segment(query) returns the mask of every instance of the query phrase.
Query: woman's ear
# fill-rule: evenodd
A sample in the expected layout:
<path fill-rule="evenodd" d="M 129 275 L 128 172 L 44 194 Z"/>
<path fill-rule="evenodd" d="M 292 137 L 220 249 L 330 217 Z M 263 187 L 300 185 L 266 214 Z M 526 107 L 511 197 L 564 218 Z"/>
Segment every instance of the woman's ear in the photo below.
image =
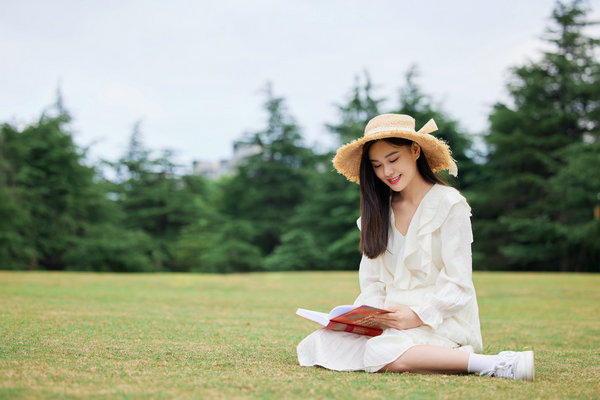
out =
<path fill-rule="evenodd" d="M 413 156 L 413 159 L 416 160 L 419 158 L 421 151 L 420 145 L 415 142 L 414 141 L 411 145 L 411 152 Z"/>

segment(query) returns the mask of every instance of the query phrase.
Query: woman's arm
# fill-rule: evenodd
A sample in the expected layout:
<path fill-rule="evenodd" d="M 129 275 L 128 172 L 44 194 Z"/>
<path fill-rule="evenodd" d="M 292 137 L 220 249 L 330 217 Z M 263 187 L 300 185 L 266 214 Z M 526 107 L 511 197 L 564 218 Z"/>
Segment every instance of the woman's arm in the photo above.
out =
<path fill-rule="evenodd" d="M 355 301 L 354 305 L 369 305 L 374 307 L 381 308 L 384 306 L 386 293 L 385 288 L 385 283 L 381 280 L 380 273 L 382 266 L 382 255 L 374 259 L 370 259 L 366 256 L 364 254 L 360 262 L 359 275 L 359 281 L 361 293 Z"/>

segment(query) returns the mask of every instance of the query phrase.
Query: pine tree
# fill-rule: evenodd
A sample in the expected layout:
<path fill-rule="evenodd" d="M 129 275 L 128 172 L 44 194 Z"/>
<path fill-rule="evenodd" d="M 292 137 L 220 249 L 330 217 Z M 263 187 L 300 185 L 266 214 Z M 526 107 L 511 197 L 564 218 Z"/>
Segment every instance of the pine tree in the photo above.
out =
<path fill-rule="evenodd" d="M 151 242 L 149 252 L 156 270 L 177 268 L 173 248 L 184 228 L 193 223 L 199 218 L 200 211 L 196 205 L 197 194 L 187 184 L 188 182 L 175 174 L 176 166 L 172 160 L 172 154 L 168 151 L 163 151 L 160 157 L 154 158 L 149 150 L 144 146 L 139 122 L 137 123 L 130 138 L 130 143 L 124 155 L 115 165 L 119 179 L 113 189 L 118 197 L 117 203 L 122 211 L 122 222 L 124 227 L 132 232 L 143 232 Z"/>
<path fill-rule="evenodd" d="M 476 208 L 478 216 L 475 231 L 477 251 L 487 255 L 486 263 L 487 267 L 507 267 L 518 269 L 553 269 L 559 264 L 561 270 L 577 269 L 592 262 L 590 258 L 573 257 L 573 249 L 581 246 L 573 242 L 569 227 L 588 221 L 596 194 L 600 184 L 597 174 L 588 177 L 589 192 L 582 193 L 576 204 L 577 210 L 569 209 L 564 196 L 573 189 L 571 182 L 563 180 L 565 167 L 571 171 L 576 165 L 577 153 L 592 154 L 597 149 L 600 109 L 600 72 L 596 56 L 598 40 L 585 35 L 584 28 L 591 24 L 586 19 L 586 10 L 581 1 L 576 0 L 568 4 L 558 2 L 552 14 L 554 26 L 548 30 L 546 40 L 554 48 L 536 62 L 529 62 L 512 70 L 512 78 L 507 87 L 513 104 L 496 104 L 490 118 L 491 130 L 486 139 L 490 150 L 485 169 L 485 182 L 478 191 Z M 592 254 L 592 248 L 577 251 Z M 586 218 L 584 208 L 589 210 Z"/>
<path fill-rule="evenodd" d="M 0 179 L 0 196 L 4 197 L 0 210 L 5 216 L 0 226 L 1 255 L 6 263 L 22 267 L 28 264 L 30 268 L 63 269 L 67 267 L 66 258 L 88 225 L 102 219 L 105 202 L 102 193 L 98 191 L 95 181 L 96 172 L 94 168 L 84 165 L 84 153 L 76 146 L 68 129 L 70 116 L 63 106 L 60 94 L 56 104 L 43 113 L 38 122 L 27 126 L 21 131 L 9 125 L 4 125 L 0 134 L 2 146 L 0 160 L 2 175 Z"/>
<path fill-rule="evenodd" d="M 450 118 L 441 106 L 435 104 L 429 95 L 424 94 L 416 82 L 418 75 L 418 70 L 416 66 L 412 66 L 406 73 L 404 86 L 400 89 L 399 106 L 395 113 L 407 114 L 415 119 L 417 130 L 429 120 L 433 118 L 439 129 L 431 134 L 447 142 L 452 150 L 452 156 L 456 160 L 460 175 L 456 179 L 443 171 L 442 178 L 447 182 L 463 190 L 467 190 L 477 181 L 480 167 L 473 160 L 474 151 L 472 138 L 467 134 L 461 132 L 457 121 Z"/>
<path fill-rule="evenodd" d="M 283 227 L 293 213 L 296 206 L 302 202 L 304 196 L 309 195 L 307 191 L 307 170 L 313 161 L 313 152 L 304 146 L 299 127 L 288 112 L 283 98 L 274 96 L 269 84 L 266 90 L 267 99 L 263 107 L 267 113 L 266 126 L 261 130 L 250 134 L 236 145 L 256 149 L 255 154 L 250 155 L 237 166 L 233 177 L 225 181 L 224 192 L 224 214 L 237 221 L 246 221 L 251 225 L 252 234 L 248 243 L 261 249 L 262 256 L 267 255 L 280 243 Z"/>
<path fill-rule="evenodd" d="M 0 261 L 3 269 L 18 269 L 27 266 L 34 257 L 34 250 L 27 238 L 27 228 L 30 224 L 28 209 L 23 206 L 21 198 L 22 187 L 17 185 L 16 174 L 21 157 L 24 151 L 23 144 L 20 140 L 20 132 L 8 124 L 4 124 L 0 129 Z"/>
<path fill-rule="evenodd" d="M 356 223 L 359 213 L 359 187 L 334 170 L 331 161 L 335 152 L 329 152 L 318 157 L 317 168 L 313 169 L 307 185 L 310 189 L 310 195 L 305 198 L 285 225 L 285 232 L 282 236 L 282 244 L 267 258 L 266 263 L 268 269 L 356 269 L 360 260 L 360 254 L 358 250 L 359 232 Z M 367 122 L 379 113 L 380 100 L 373 97 L 371 80 L 367 75 L 363 84 L 358 78 L 346 103 L 338 105 L 339 115 L 339 123 L 326 125 L 334 136 L 338 145 L 344 144 L 362 136 Z"/>

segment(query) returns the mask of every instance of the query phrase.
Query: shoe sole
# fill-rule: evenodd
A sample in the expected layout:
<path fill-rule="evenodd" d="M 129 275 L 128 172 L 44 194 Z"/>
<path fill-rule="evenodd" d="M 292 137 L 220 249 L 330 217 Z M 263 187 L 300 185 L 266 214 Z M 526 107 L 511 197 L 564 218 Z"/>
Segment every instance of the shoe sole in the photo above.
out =
<path fill-rule="evenodd" d="M 523 367 L 520 372 L 522 377 L 520 379 L 531 381 L 535 380 L 535 374 L 534 355 L 533 351 L 525 351 L 523 359 Z"/>

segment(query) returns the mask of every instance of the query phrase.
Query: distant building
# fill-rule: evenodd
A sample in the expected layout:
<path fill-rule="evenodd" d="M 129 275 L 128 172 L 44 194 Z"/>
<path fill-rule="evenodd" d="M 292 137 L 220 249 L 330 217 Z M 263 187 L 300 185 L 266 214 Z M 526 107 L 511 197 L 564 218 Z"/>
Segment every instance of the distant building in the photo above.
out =
<path fill-rule="evenodd" d="M 230 169 L 229 160 L 223 160 L 219 161 L 193 161 L 193 174 L 200 175 L 213 180 L 217 179 L 229 173 L 231 168 Z"/>
<path fill-rule="evenodd" d="M 245 160 L 251 156 L 261 152 L 261 147 L 258 145 L 254 145 L 236 142 L 233 146 L 233 155 L 230 160 L 210 161 L 193 161 L 193 173 L 214 180 L 233 173 L 236 166 L 242 164 Z"/>

